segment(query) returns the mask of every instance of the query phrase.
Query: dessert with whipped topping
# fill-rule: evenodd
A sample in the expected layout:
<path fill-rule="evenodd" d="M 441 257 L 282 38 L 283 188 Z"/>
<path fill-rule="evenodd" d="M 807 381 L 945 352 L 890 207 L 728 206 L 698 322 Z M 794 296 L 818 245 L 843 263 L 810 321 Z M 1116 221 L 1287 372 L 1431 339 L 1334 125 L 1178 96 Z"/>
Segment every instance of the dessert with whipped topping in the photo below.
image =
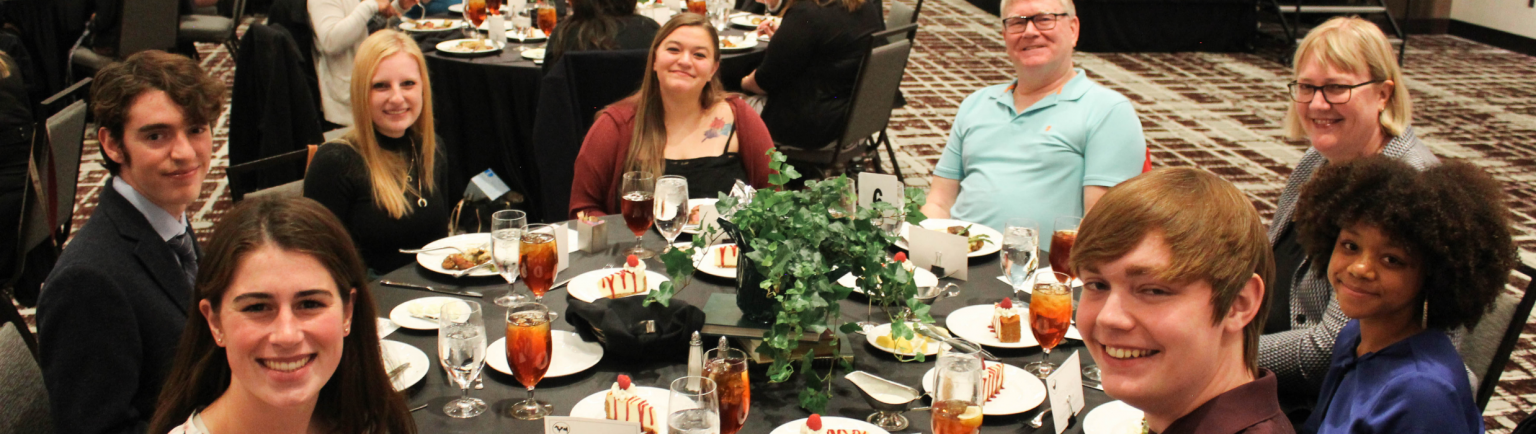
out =
<path fill-rule="evenodd" d="M 609 298 L 618 298 L 645 292 L 647 288 L 647 277 L 645 264 L 633 255 L 629 255 L 624 268 L 620 271 L 600 279 L 600 289 L 603 296 Z"/>
<path fill-rule="evenodd" d="M 729 245 L 723 245 L 716 248 L 716 255 L 715 266 L 722 268 L 736 268 L 738 263 L 739 250 L 739 246 L 733 244 Z"/>
<path fill-rule="evenodd" d="M 610 420 L 639 423 L 644 433 L 649 434 L 658 434 L 657 421 L 654 408 L 649 402 L 631 391 L 631 379 L 626 375 L 621 374 L 606 395 L 604 403 L 605 417 Z"/>
<path fill-rule="evenodd" d="M 992 328 L 999 342 L 1006 343 L 1016 343 L 1020 341 L 1022 334 L 1021 317 L 1013 305 L 1011 299 L 1005 298 L 998 303 L 994 305 L 994 314 L 992 320 Z"/>
<path fill-rule="evenodd" d="M 983 384 L 983 390 L 987 398 L 984 402 L 989 401 L 998 395 L 1003 388 L 1005 367 L 1002 363 L 988 363 L 985 372 Z"/>

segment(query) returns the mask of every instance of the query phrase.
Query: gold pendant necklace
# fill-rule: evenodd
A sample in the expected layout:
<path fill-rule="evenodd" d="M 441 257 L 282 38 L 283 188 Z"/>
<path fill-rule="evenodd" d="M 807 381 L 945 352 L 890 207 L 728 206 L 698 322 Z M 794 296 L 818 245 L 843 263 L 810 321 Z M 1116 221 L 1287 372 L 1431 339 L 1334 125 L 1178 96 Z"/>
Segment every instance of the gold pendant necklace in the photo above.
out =
<path fill-rule="evenodd" d="M 420 179 L 412 175 L 417 169 L 416 150 L 414 142 L 414 138 L 411 138 L 411 146 L 408 150 L 411 156 L 410 165 L 407 175 L 407 184 L 411 183 L 413 180 L 417 188 L 416 193 L 418 197 L 417 203 L 420 208 L 425 208 L 428 206 L 428 202 L 423 195 Z"/>

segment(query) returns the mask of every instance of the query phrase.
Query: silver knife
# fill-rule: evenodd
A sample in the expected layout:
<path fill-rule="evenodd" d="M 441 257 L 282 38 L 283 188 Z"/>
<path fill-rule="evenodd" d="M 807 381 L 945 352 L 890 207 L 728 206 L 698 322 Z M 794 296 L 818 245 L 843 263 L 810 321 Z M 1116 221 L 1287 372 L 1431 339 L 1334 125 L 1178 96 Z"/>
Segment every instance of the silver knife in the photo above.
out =
<path fill-rule="evenodd" d="M 380 284 L 388 286 L 392 286 L 415 289 L 460 296 L 477 297 L 483 297 L 482 293 L 474 291 L 453 291 L 435 288 L 430 286 L 414 284 L 389 280 L 381 280 Z"/>
<path fill-rule="evenodd" d="M 564 280 L 551 286 L 550 289 L 551 290 L 557 289 L 562 287 L 569 283 L 572 279 L 568 278 Z"/>

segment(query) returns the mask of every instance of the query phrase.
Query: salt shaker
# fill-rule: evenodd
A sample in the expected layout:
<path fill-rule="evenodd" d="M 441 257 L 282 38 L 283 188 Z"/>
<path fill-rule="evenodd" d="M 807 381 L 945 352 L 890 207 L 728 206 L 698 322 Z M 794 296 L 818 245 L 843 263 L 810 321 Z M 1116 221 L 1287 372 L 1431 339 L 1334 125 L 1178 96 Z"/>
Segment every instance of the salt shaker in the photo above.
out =
<path fill-rule="evenodd" d="M 702 375 L 703 363 L 703 359 L 702 339 L 696 330 L 691 336 L 688 359 L 688 387 L 692 390 L 699 390 L 698 378 Z"/>

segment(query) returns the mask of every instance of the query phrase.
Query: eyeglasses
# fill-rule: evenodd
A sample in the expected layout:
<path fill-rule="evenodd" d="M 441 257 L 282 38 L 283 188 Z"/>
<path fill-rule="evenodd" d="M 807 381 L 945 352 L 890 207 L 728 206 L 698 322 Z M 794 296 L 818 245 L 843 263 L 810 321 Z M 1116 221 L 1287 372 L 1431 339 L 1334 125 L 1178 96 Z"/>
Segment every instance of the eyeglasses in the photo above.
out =
<path fill-rule="evenodd" d="M 1004 29 L 1006 33 L 1022 33 L 1026 31 L 1028 26 L 1032 20 L 1037 30 L 1050 30 L 1054 28 L 1062 17 L 1070 16 L 1066 13 L 1041 13 L 1031 16 L 1016 16 L 1003 19 Z"/>
<path fill-rule="evenodd" d="M 1353 85 L 1333 84 L 1317 86 L 1292 81 L 1288 85 L 1292 99 L 1300 103 L 1309 103 L 1313 101 L 1315 95 L 1320 89 L 1323 94 L 1325 101 L 1331 104 L 1344 104 L 1350 101 L 1353 89 L 1363 86 L 1382 82 L 1385 80 L 1374 80 Z"/>

